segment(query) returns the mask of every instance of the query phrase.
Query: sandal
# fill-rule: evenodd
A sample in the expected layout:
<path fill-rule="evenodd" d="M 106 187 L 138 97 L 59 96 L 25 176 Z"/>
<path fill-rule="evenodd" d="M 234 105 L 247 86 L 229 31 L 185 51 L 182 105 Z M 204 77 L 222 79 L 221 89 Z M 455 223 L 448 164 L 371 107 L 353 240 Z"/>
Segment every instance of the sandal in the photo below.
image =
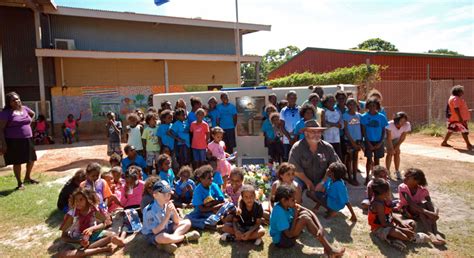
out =
<path fill-rule="evenodd" d="M 26 180 L 24 180 L 24 183 L 29 184 L 39 184 L 40 182 L 36 180 L 30 179 Z"/>
<path fill-rule="evenodd" d="M 24 184 L 22 182 L 22 184 L 16 187 L 15 190 L 24 190 L 25 188 Z"/>

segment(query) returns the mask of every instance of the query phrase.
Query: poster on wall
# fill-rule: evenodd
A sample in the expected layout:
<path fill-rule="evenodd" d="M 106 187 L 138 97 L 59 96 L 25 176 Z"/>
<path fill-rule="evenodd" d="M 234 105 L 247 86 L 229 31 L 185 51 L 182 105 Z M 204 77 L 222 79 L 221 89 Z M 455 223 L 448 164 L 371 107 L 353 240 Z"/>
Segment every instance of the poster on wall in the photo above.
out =
<path fill-rule="evenodd" d="M 237 136 L 256 136 L 260 135 L 262 125 L 263 117 L 262 111 L 265 105 L 265 96 L 258 96 L 254 97 L 248 96 L 245 96 L 236 98 L 237 114 L 238 119 L 237 122 Z"/>

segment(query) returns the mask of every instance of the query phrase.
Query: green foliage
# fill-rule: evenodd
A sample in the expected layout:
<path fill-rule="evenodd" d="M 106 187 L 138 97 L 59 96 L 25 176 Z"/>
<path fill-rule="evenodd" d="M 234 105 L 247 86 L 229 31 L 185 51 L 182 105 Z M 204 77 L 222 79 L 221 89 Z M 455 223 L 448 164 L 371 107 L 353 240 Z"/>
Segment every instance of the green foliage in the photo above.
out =
<path fill-rule="evenodd" d="M 379 38 L 373 38 L 365 41 L 359 44 L 357 47 L 353 48 L 354 49 L 366 50 L 381 51 L 398 51 L 398 49 L 391 43 L 387 41 L 385 41 Z"/>
<path fill-rule="evenodd" d="M 441 124 L 437 124 L 433 123 L 434 124 L 427 124 L 414 127 L 413 131 L 414 133 L 418 133 L 429 136 L 438 137 L 443 137 L 446 133 L 446 126 Z"/>
<path fill-rule="evenodd" d="M 306 86 L 311 85 L 322 85 L 345 84 L 361 84 L 367 81 L 374 81 L 379 79 L 379 72 L 385 68 L 378 65 L 372 65 L 368 66 L 362 63 L 362 65 L 350 67 L 340 68 L 330 72 L 318 74 L 308 72 L 300 73 L 296 73 L 283 77 L 267 81 L 263 84 L 270 86 L 277 87 Z"/>
<path fill-rule="evenodd" d="M 428 53 L 432 53 L 448 55 L 460 56 L 464 56 L 463 55 L 455 51 L 453 51 L 446 49 L 438 49 L 434 50 L 428 50 L 427 54 Z"/>

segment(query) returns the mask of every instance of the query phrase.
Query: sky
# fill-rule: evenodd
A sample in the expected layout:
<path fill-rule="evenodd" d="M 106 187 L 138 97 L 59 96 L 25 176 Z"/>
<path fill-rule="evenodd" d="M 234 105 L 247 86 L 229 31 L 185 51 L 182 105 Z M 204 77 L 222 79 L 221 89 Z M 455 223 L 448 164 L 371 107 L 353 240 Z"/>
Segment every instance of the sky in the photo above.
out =
<path fill-rule="evenodd" d="M 465 55 L 474 56 L 474 0 L 440 0 L 412 1 L 398 0 L 392 1 L 382 0 L 244 0 L 238 0 L 239 21 L 244 22 L 271 25 L 271 32 L 258 32 L 245 35 L 243 39 L 243 50 L 245 54 L 254 54 L 263 55 L 270 49 L 278 49 L 292 44 L 302 49 L 309 47 L 348 49 L 370 38 L 381 38 L 392 43 L 402 52 L 421 53 L 440 48 L 446 48 Z M 62 6 L 142 13 L 159 15 L 229 21 L 235 21 L 235 0 L 173 0 L 159 7 L 155 5 L 153 0 L 55 0 L 56 4 Z"/>

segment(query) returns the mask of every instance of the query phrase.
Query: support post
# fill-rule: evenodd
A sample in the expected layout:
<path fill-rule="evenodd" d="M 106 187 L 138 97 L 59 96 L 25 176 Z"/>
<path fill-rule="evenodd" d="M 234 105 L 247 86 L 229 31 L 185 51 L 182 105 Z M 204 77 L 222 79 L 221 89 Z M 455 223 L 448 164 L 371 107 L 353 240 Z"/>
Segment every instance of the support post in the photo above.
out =
<path fill-rule="evenodd" d="M 168 64 L 167 60 L 164 60 L 164 72 L 165 88 L 165 93 L 169 93 L 169 86 L 168 69 Z"/>
<path fill-rule="evenodd" d="M 240 35 L 239 28 L 238 9 L 238 0 L 235 0 L 236 21 L 235 26 L 235 42 L 236 60 L 237 78 L 237 82 L 239 88 L 241 85 L 241 74 L 240 51 Z"/>
<path fill-rule="evenodd" d="M 260 62 L 256 62 L 255 65 L 256 81 L 256 85 L 259 86 L 260 84 L 260 74 L 259 76 L 260 70 Z"/>
<path fill-rule="evenodd" d="M 40 94 L 40 113 L 46 116 L 47 116 L 46 111 L 46 103 L 45 84 L 44 79 L 43 62 L 43 58 L 41 57 L 37 57 L 38 74 L 38 78 Z M 38 10 L 34 10 L 34 18 L 35 30 L 36 46 L 37 50 L 42 48 L 42 44 L 41 40 L 42 36 L 41 33 L 40 13 Z"/>
<path fill-rule="evenodd" d="M 427 64 L 427 78 L 428 96 L 427 100 L 428 116 L 428 124 L 431 125 L 433 121 L 432 120 L 432 86 L 430 76 L 430 66 L 431 65 Z"/>

